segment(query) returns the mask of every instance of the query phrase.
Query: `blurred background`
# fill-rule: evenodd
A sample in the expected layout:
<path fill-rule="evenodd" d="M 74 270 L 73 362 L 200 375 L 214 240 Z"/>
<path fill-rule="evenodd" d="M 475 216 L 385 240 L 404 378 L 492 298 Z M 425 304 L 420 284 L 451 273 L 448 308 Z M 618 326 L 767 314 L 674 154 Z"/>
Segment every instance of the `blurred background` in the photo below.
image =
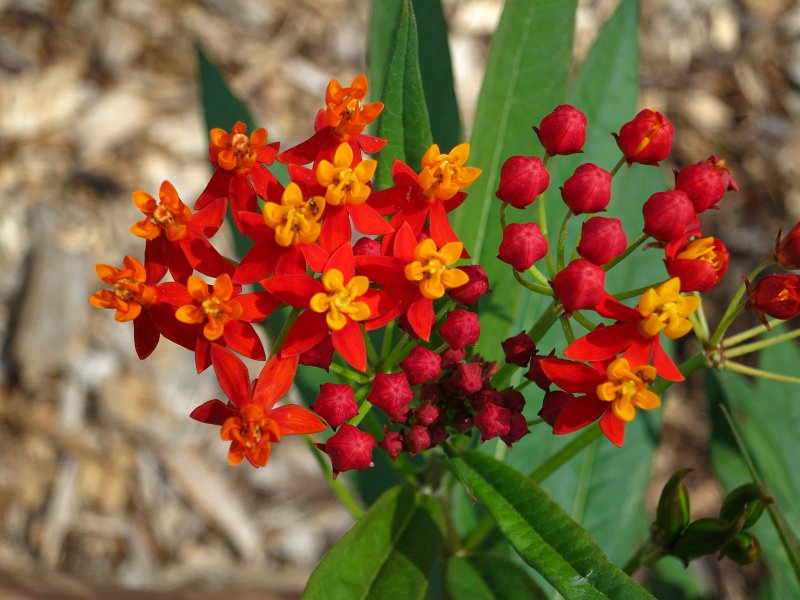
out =
<path fill-rule="evenodd" d="M 187 352 L 164 341 L 146 363 L 136 359 L 130 326 L 115 323 L 111 311 L 91 310 L 86 299 L 102 286 L 93 269 L 97 261 L 119 265 L 125 254 L 140 256 L 144 245 L 127 230 L 140 217 L 130 197 L 135 189 L 155 194 L 162 180 L 170 179 L 190 206 L 208 181 L 207 138 L 198 95 L 195 44 L 201 45 L 270 136 L 287 148 L 309 136 L 329 78 L 347 82 L 364 69 L 369 2 L 361 0 L 0 0 L 0 598 L 297 598 L 316 560 L 351 523 L 300 439 L 279 444 L 267 469 L 230 468 L 217 429 L 188 420 L 192 407 L 220 395 L 212 372 L 198 376 Z M 725 198 L 725 209 L 705 220 L 707 233 L 723 235 L 733 258 L 727 278 L 705 304 L 712 322 L 721 310 L 713 299 L 730 297 L 745 272 L 771 252 L 778 229 L 788 230 L 800 216 L 800 5 L 792 0 L 642 0 L 641 52 L 643 89 L 640 105 L 663 111 L 677 127 L 672 159 L 677 167 L 717 154 L 724 156 L 742 191 Z M 463 122 L 470 127 L 489 43 L 502 7 L 502 0 L 444 0 Z M 706 432 L 702 403 L 691 403 L 692 386 L 683 386 L 666 407 L 666 441 L 653 469 L 656 486 L 674 469 L 677 454 L 695 454 L 700 474 L 690 481 L 694 511 L 714 510 L 722 498 L 710 471 L 703 472 Z M 720 598 L 747 598 L 765 573 L 756 566 L 743 570 L 710 560 L 693 565 Z M 580 0 L 576 49 L 580 57 L 619 0 Z"/>

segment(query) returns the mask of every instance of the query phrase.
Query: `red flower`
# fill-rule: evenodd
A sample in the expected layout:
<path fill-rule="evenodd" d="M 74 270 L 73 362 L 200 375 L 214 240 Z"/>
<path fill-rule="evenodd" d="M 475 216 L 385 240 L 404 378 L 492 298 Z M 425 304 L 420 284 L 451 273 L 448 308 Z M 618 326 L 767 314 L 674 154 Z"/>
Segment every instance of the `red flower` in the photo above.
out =
<path fill-rule="evenodd" d="M 729 252 L 720 239 L 712 237 L 707 237 L 688 242 L 688 235 L 668 243 L 665 249 L 666 257 L 665 262 L 667 270 L 671 277 L 678 277 L 681 282 L 681 290 L 685 292 L 693 291 L 706 292 L 716 285 L 726 272 L 729 260 Z"/>
<path fill-rule="evenodd" d="M 778 234 L 774 255 L 776 262 L 786 269 L 792 270 L 800 268 L 800 221 L 782 238 Z"/>
<path fill-rule="evenodd" d="M 145 255 L 145 266 L 157 279 L 161 279 L 168 269 L 176 281 L 185 282 L 195 269 L 212 277 L 233 270 L 233 266 L 220 255 L 207 239 L 215 234 L 223 222 L 227 204 L 226 198 L 222 197 L 205 205 L 203 209 L 194 214 L 180 199 L 173 185 L 168 181 L 164 181 L 159 188 L 159 201 L 144 191 L 133 192 L 134 203 L 147 217 L 133 225 L 130 229 L 133 234 L 146 240 Z"/>
<path fill-rule="evenodd" d="M 247 368 L 242 361 L 219 345 L 214 345 L 211 350 L 213 366 L 221 387 L 229 400 L 228 405 L 217 399 L 211 400 L 194 409 L 190 416 L 198 421 L 221 426 L 221 439 L 232 442 L 228 454 L 228 460 L 231 465 L 238 465 L 246 458 L 255 467 L 265 466 L 270 456 L 272 443 L 279 443 L 284 435 L 317 433 L 327 428 L 324 422 L 306 408 L 289 404 L 274 409 L 275 404 L 288 392 L 293 382 L 297 367 L 297 357 L 283 358 L 274 357 L 266 363 L 255 383 L 251 386 Z"/>
<path fill-rule="evenodd" d="M 648 109 L 644 109 L 637 114 L 634 119 L 621 127 L 619 134 L 613 134 L 629 167 L 634 162 L 644 164 L 656 165 L 667 157 L 671 148 L 674 129 L 672 125 L 661 113 Z"/>
<path fill-rule="evenodd" d="M 369 289 L 369 281 L 366 276 L 355 276 L 355 266 L 351 246 L 343 245 L 329 257 L 322 269 L 322 276 L 320 280 L 301 274 L 276 275 L 262 282 L 266 289 L 291 306 L 304 309 L 290 330 L 281 351 L 282 356 L 298 355 L 316 346 L 329 334 L 332 338 L 333 346 L 348 363 L 362 371 L 366 370 L 366 349 L 360 323 L 365 321 L 368 328 L 372 328 L 368 321 L 379 317 L 384 310 L 381 305 L 385 297 L 377 291 Z"/>
<path fill-rule="evenodd" d="M 243 230 L 238 214 L 243 211 L 258 212 L 257 195 L 265 198 L 276 195 L 273 188 L 280 186 L 266 166 L 274 162 L 279 147 L 279 143 L 267 144 L 267 131 L 262 128 L 255 129 L 248 137 L 246 133 L 247 125 L 237 120 L 230 133 L 220 128 L 213 128 L 210 133 L 209 159 L 215 170 L 209 182 L 195 204 L 195 209 L 200 210 L 219 199 L 230 198 L 232 215 L 237 228 Z"/>
<path fill-rule="evenodd" d="M 545 357 L 540 360 L 543 371 L 554 383 L 570 395 L 559 397 L 559 406 L 554 410 L 549 410 L 549 418 L 553 420 L 553 433 L 558 434 L 572 433 L 600 419 L 600 426 L 607 438 L 620 448 L 623 444 L 625 424 L 634 419 L 636 409 L 649 410 L 660 407 L 659 397 L 649 389 L 657 375 L 656 368 L 648 365 L 633 366 L 626 358 L 618 358 L 610 362 L 585 364 L 552 357 Z"/>
<path fill-rule="evenodd" d="M 746 279 L 748 294 L 747 308 L 753 309 L 762 321 L 765 321 L 763 314 L 779 319 L 787 320 L 800 315 L 800 275 L 794 274 L 773 274 L 762 277 L 753 287 Z"/>

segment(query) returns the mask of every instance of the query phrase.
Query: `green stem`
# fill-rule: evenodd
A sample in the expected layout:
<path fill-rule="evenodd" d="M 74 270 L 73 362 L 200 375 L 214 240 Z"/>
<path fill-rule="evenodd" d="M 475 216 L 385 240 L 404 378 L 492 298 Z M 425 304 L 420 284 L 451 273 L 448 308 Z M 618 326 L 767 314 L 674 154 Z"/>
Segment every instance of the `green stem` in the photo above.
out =
<path fill-rule="evenodd" d="M 589 331 L 593 331 L 597 326 L 581 313 L 578 311 L 572 313 L 572 318 L 578 323 L 582 326 Z"/>
<path fill-rule="evenodd" d="M 566 239 L 569 221 L 573 215 L 571 210 L 568 209 L 562 222 L 561 228 L 559 233 L 557 249 L 557 266 L 560 272 L 564 267 L 564 260 Z"/>
<path fill-rule="evenodd" d="M 512 267 L 512 273 L 519 284 L 528 289 L 542 295 L 553 296 L 553 290 L 548 286 L 546 287 L 526 281 L 522 276 L 519 271 Z"/>
<path fill-rule="evenodd" d="M 629 560 L 625 564 L 622 570 L 631 577 L 639 568 L 652 565 L 660 559 L 666 556 L 665 551 L 651 540 L 648 539 L 637 549 Z"/>
<path fill-rule="evenodd" d="M 534 266 L 532 266 L 527 270 L 532 276 L 544 286 L 550 287 L 550 283 L 545 276 L 539 269 Z"/>
<path fill-rule="evenodd" d="M 279 352 L 292 326 L 302 310 L 295 307 L 290 312 L 270 350 L 269 358 L 271 358 Z"/>
<path fill-rule="evenodd" d="M 543 237 L 548 243 L 548 249 L 549 247 L 549 235 L 546 211 L 546 205 L 545 201 L 546 197 L 545 193 L 541 193 L 538 199 L 538 223 Z M 552 279 L 557 271 L 553 255 L 549 250 L 545 258 L 549 276 Z"/>
<path fill-rule="evenodd" d="M 507 211 L 508 203 L 504 201 L 501 205 L 500 212 L 500 217 L 501 229 L 505 230 L 507 223 Z"/>
<path fill-rule="evenodd" d="M 610 173 L 612 177 L 613 178 L 617 173 L 625 162 L 626 162 L 624 157 L 621 157 L 614 167 Z"/>
<path fill-rule="evenodd" d="M 709 339 L 710 333 L 708 323 L 703 306 L 701 301 L 696 312 L 691 315 L 690 319 L 696 332 L 702 343 Z M 701 296 L 698 291 L 691 294 L 702 300 Z"/>
<path fill-rule="evenodd" d="M 396 324 L 396 320 L 392 320 L 385 326 L 384 331 L 384 335 L 381 346 L 381 360 L 384 360 L 388 354 L 390 350 Z"/>
<path fill-rule="evenodd" d="M 569 319 L 566 315 L 562 314 L 559 318 L 566 340 L 568 344 L 572 344 L 575 340 L 574 331 L 573 333 Z"/>
<path fill-rule="evenodd" d="M 741 342 L 771 330 L 772 327 L 786 322 L 784 320 L 776 319 L 769 319 L 766 324 L 762 324 L 749 329 L 732 336 L 725 338 L 720 341 L 720 345 L 726 348 L 735 346 Z"/>
<path fill-rule="evenodd" d="M 342 378 L 357 384 L 363 384 L 367 383 L 371 380 L 362 374 L 332 362 L 329 366 L 329 370 Z"/>
<path fill-rule="evenodd" d="M 364 510 L 345 485 L 339 479 L 333 479 L 331 469 L 323 457 L 323 453 L 316 449 L 313 442 L 309 436 L 304 436 L 306 442 L 319 465 L 329 485 L 338 498 L 354 519 L 358 520 L 363 516 Z"/>
<path fill-rule="evenodd" d="M 529 427 L 544 423 L 544 419 L 542 418 L 538 418 L 534 419 L 531 419 L 526 421 L 527 426 Z"/>
<path fill-rule="evenodd" d="M 743 355 L 757 351 L 795 338 L 800 337 L 800 328 L 787 333 L 739 346 L 725 350 L 724 355 L 725 359 Z"/>
<path fill-rule="evenodd" d="M 605 265 L 603 267 L 605 271 L 609 271 L 620 262 L 628 256 L 646 241 L 650 236 L 646 234 L 642 235 L 629 245 L 623 253 Z"/>
<path fill-rule="evenodd" d="M 662 284 L 668 280 L 663 280 L 658 282 L 635 289 L 613 295 L 614 298 L 621 301 L 635 297 L 640 296 L 650 289 L 657 287 Z"/>
<path fill-rule="evenodd" d="M 775 381 L 800 384 L 800 378 L 766 371 L 752 367 L 736 362 L 725 360 L 723 364 L 724 368 L 743 374 L 761 378 Z"/>
<path fill-rule="evenodd" d="M 746 284 L 743 282 L 737 290 L 726 309 L 716 329 L 708 342 L 708 347 L 712 349 L 716 348 L 728 328 L 744 307 L 738 304 L 746 291 Z M 772 259 L 764 261 L 751 271 L 746 278 L 747 281 L 751 281 L 763 270 L 772 263 Z"/>
<path fill-rule="evenodd" d="M 378 365 L 379 361 L 379 357 L 377 351 L 368 331 L 364 330 L 362 334 L 365 340 L 365 344 L 367 355 L 368 361 L 372 366 L 373 370 Z"/>

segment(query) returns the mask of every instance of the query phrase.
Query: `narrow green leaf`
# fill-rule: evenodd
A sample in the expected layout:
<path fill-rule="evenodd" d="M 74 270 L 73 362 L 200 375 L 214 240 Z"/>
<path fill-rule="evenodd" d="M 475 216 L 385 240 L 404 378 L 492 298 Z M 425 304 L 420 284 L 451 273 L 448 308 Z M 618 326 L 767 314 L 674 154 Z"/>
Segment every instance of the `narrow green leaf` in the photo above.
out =
<path fill-rule="evenodd" d="M 533 299 L 531 293 L 517 285 L 508 266 L 495 259 L 503 233 L 499 224 L 500 201 L 495 198 L 501 164 L 511 155 L 530 155 L 541 151 L 529 126 L 565 100 L 571 66 L 576 0 L 507 0 L 490 51 L 475 118 L 468 165 L 482 167 L 483 173 L 468 190 L 469 199 L 450 215 L 452 225 L 467 250 L 486 271 L 493 289 L 502 291 L 502 298 L 488 298 L 482 304 L 482 335 L 478 350 L 490 359 L 498 359 L 501 355 L 499 342 L 522 328 L 521 324 Z"/>
<path fill-rule="evenodd" d="M 441 0 L 413 0 L 419 37 L 419 56 L 421 75 L 433 139 L 445 153 L 463 141 L 460 116 L 455 90 L 448 37 L 448 31 Z"/>
<path fill-rule="evenodd" d="M 373 91 L 373 96 L 383 90 L 395 40 L 400 16 L 403 6 L 404 0 L 372 0 L 371 5 L 369 28 L 367 62 L 370 87 Z"/>
<path fill-rule="evenodd" d="M 414 170 L 418 169 L 422 157 L 432 142 L 429 120 L 422 83 L 419 64 L 417 31 L 413 7 L 409 0 L 404 0 L 395 36 L 395 43 L 388 66 L 382 96 L 385 106 L 378 123 L 378 135 L 388 140 L 387 144 L 378 155 L 379 164 L 376 174 L 378 188 L 386 187 L 391 180 L 392 165 L 396 159 L 408 163 Z"/>
<path fill-rule="evenodd" d="M 446 589 L 451 600 L 545 600 L 548 596 L 521 566 L 505 558 L 489 554 L 477 554 L 467 557 L 454 556 L 447 562 L 446 579 Z"/>
<path fill-rule="evenodd" d="M 440 506 L 432 497 L 405 487 L 396 487 L 384 494 L 370 509 L 328 552 L 311 575 L 303 595 L 304 600 L 339 598 L 384 600 L 388 598 L 421 599 L 425 597 L 430 572 L 443 544 L 443 518 Z"/>
<path fill-rule="evenodd" d="M 653 597 L 610 561 L 585 529 L 581 528 L 563 509 L 538 487 L 516 470 L 486 455 L 476 452 L 467 452 L 450 459 L 450 463 L 457 476 L 477 500 L 483 503 L 497 523 L 500 530 L 523 559 L 546 578 L 565 598 L 604 598 L 618 600 Z"/>

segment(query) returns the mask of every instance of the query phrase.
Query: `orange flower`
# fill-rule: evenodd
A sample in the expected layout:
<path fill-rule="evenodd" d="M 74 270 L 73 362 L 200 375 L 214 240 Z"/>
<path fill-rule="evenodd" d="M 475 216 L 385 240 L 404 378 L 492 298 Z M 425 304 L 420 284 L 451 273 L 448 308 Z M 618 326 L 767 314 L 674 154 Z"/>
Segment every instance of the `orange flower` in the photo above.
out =
<path fill-rule="evenodd" d="M 368 82 L 365 74 L 361 74 L 354 79 L 349 87 L 343 87 L 337 80 L 333 79 L 328 84 L 325 101 L 327 106 L 324 115 L 325 122 L 329 127 L 333 128 L 336 135 L 343 139 L 347 139 L 352 135 L 360 134 L 366 125 L 376 119 L 384 108 L 383 102 L 375 102 L 367 104 L 362 104 L 368 88 Z"/>
<path fill-rule="evenodd" d="M 259 152 L 265 147 L 268 135 L 265 128 L 257 128 L 248 136 L 246 135 L 247 125 L 240 121 L 236 121 L 230 133 L 220 128 L 213 128 L 210 132 L 211 153 L 216 153 L 218 166 L 226 170 L 241 173 L 247 172 L 256 164 Z"/>
<path fill-rule="evenodd" d="M 418 180 L 424 195 L 430 199 L 448 200 L 475 181 L 482 171 L 480 168 L 463 166 L 469 156 L 470 144 L 462 143 L 453 148 L 449 154 L 442 154 L 436 144 L 431 145 L 421 160 L 422 169 Z"/>
<path fill-rule="evenodd" d="M 363 160 L 353 167 L 354 152 L 348 143 L 343 143 L 338 146 L 332 163 L 326 160 L 321 160 L 316 169 L 316 177 L 319 184 L 326 188 L 325 200 L 328 205 L 337 206 L 342 204 L 361 205 L 366 201 L 371 191 L 369 184 L 377 166 L 377 161 L 370 159 Z"/>
<path fill-rule="evenodd" d="M 404 269 L 405 279 L 419 284 L 419 291 L 422 296 L 428 299 L 433 300 L 440 298 L 444 295 L 446 289 L 460 287 L 468 282 L 467 274 L 456 268 L 447 269 L 460 259 L 463 246 L 460 242 L 451 242 L 438 249 L 434 240 L 427 238 L 415 246 L 413 253 L 414 260 L 408 263 Z"/>
<path fill-rule="evenodd" d="M 131 256 L 126 256 L 123 261 L 123 268 L 119 269 L 108 264 L 97 264 L 96 269 L 98 277 L 113 288 L 98 291 L 89 298 L 89 303 L 98 308 L 115 309 L 115 320 L 122 322 L 134 320 L 141 314 L 142 309 L 157 301 L 158 292 L 154 286 L 146 284 L 147 274 L 144 266 Z"/>
<path fill-rule="evenodd" d="M 240 319 L 244 310 L 240 303 L 232 299 L 235 291 L 229 274 L 224 274 L 217 278 L 212 289 L 198 276 L 189 276 L 187 283 L 188 291 L 196 303 L 181 306 L 176 312 L 175 316 L 179 321 L 189 324 L 204 324 L 203 333 L 207 340 L 212 341 L 219 339 L 223 334 L 225 326 L 228 322 Z"/>
<path fill-rule="evenodd" d="M 196 408 L 190 416 L 198 421 L 221 426 L 220 438 L 231 443 L 228 454 L 228 464 L 239 465 L 245 458 L 255 467 L 266 466 L 271 453 L 272 444 L 280 442 L 284 435 L 307 434 L 319 432 L 327 428 L 324 422 L 306 408 L 290 405 L 272 408 L 289 390 L 293 382 L 298 364 L 298 356 L 283 358 L 274 357 L 266 363 L 254 386 L 251 385 L 247 368 L 242 361 L 220 346 L 214 345 L 211 350 L 212 363 L 221 387 L 230 401 L 228 405 L 217 399 L 211 400 Z"/>
<path fill-rule="evenodd" d="M 325 206 L 325 199 L 320 196 L 315 196 L 306 200 L 299 186 L 291 181 L 284 191 L 281 198 L 281 203 L 269 202 L 265 203 L 263 210 L 264 221 L 268 227 L 275 230 L 275 241 L 279 246 L 286 247 L 299 244 L 312 243 L 319 237 L 321 229 L 319 222 L 322 217 Z"/>
<path fill-rule="evenodd" d="M 174 242 L 183 239 L 187 233 L 188 226 L 192 218 L 192 212 L 180 199 L 174 187 L 170 182 L 165 180 L 161 185 L 159 191 L 159 202 L 148 193 L 139 191 L 133 193 L 133 200 L 137 206 L 147 217 L 133 225 L 130 230 L 135 235 L 148 240 L 152 240 L 164 234 L 170 242 Z"/>

